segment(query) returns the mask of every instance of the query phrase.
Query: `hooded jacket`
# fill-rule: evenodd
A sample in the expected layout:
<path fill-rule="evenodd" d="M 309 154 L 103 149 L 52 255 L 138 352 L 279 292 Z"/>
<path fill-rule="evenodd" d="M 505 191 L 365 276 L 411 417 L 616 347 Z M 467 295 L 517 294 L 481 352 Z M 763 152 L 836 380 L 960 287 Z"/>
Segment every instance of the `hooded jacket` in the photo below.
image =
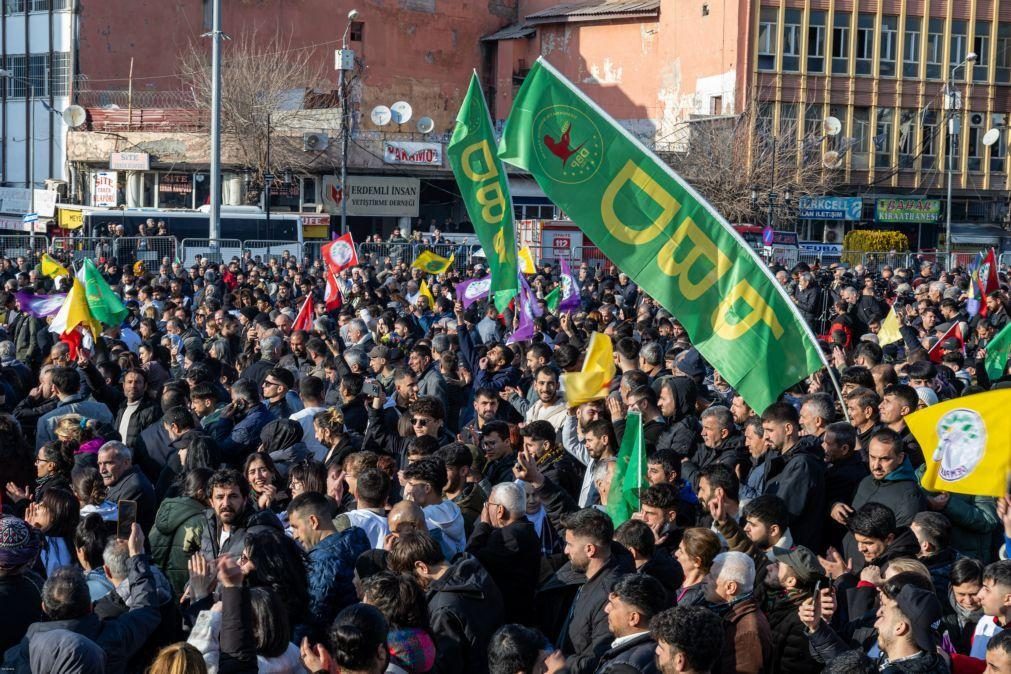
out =
<path fill-rule="evenodd" d="M 861 481 L 851 505 L 853 509 L 857 510 L 866 503 L 873 502 L 887 506 L 895 514 L 896 526 L 902 527 L 911 524 L 914 516 L 919 512 L 926 510 L 926 504 L 910 461 L 907 457 L 899 467 L 879 480 L 869 475 Z"/>
<path fill-rule="evenodd" d="M 819 551 L 823 527 L 825 482 L 826 467 L 819 437 L 805 436 L 799 439 L 794 446 L 784 453 L 769 460 L 765 493 L 778 496 L 784 500 L 791 517 L 790 527 L 795 543 Z"/>
<path fill-rule="evenodd" d="M 151 555 L 153 563 L 164 570 L 173 590 L 177 595 L 181 595 L 189 579 L 188 560 L 193 553 L 200 551 L 202 535 L 206 520 L 204 514 L 207 506 L 189 496 L 164 500 L 157 512 L 153 529 L 150 534 Z"/>
<path fill-rule="evenodd" d="M 667 426 L 661 431 L 656 444 L 657 449 L 670 449 L 682 456 L 688 457 L 693 456 L 697 448 L 699 441 L 701 426 L 696 415 L 697 393 L 697 386 L 691 378 L 680 377 L 672 377 L 668 380 L 673 391 L 676 404 L 676 411 L 672 417 L 666 418 Z"/>
<path fill-rule="evenodd" d="M 351 527 L 342 532 L 335 532 L 323 539 L 308 553 L 307 560 L 308 589 L 309 593 L 308 620 L 310 626 L 316 633 L 314 639 L 321 638 L 340 611 L 358 600 L 353 583 L 355 562 L 360 555 L 373 547 L 362 528 Z"/>
<path fill-rule="evenodd" d="M 263 450 L 270 455 L 275 465 L 283 478 L 287 478 L 288 472 L 292 465 L 310 456 L 309 449 L 302 440 L 304 431 L 301 425 L 296 421 L 285 418 L 272 420 L 262 428 L 259 437 Z"/>
<path fill-rule="evenodd" d="M 503 601 L 500 592 L 489 574 L 474 557 L 464 554 L 455 558 L 441 578 L 431 583 L 426 592 L 429 608 L 431 629 L 437 645 L 436 665 L 440 672 L 482 673 L 488 671 L 488 645 L 494 632 L 504 623 Z"/>
<path fill-rule="evenodd" d="M 749 454 L 745 448 L 743 434 L 735 433 L 726 438 L 718 447 L 710 448 L 703 443 L 699 443 L 696 450 L 689 460 L 682 463 L 682 478 L 689 482 L 696 492 L 698 488 L 698 483 L 702 472 L 712 466 L 721 464 L 733 470 L 738 466 L 742 466 L 742 470 L 746 470 L 751 464 Z"/>
<path fill-rule="evenodd" d="M 440 503 L 423 507 L 428 528 L 437 528 L 442 531 L 446 542 L 451 548 L 455 554 L 463 551 L 466 546 L 466 536 L 463 515 L 458 505 L 451 500 L 444 500 Z"/>

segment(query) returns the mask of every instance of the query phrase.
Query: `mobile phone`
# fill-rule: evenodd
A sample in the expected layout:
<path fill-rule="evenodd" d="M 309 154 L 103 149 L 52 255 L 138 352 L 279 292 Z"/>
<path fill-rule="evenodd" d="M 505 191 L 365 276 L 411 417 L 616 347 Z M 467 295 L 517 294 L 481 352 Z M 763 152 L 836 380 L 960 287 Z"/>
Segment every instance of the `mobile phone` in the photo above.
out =
<path fill-rule="evenodd" d="M 133 500 L 120 500 L 118 503 L 117 528 L 117 539 L 127 540 L 131 534 L 133 525 L 137 520 L 137 502 Z"/>
<path fill-rule="evenodd" d="M 816 615 L 820 614 L 821 608 L 821 597 L 820 592 L 822 584 L 820 580 L 816 582 L 814 587 L 812 600 L 813 598 L 814 610 Z"/>
<path fill-rule="evenodd" d="M 377 380 L 366 380 L 363 385 L 363 394 L 368 397 L 374 398 L 379 396 L 381 392 L 381 388 Z"/>

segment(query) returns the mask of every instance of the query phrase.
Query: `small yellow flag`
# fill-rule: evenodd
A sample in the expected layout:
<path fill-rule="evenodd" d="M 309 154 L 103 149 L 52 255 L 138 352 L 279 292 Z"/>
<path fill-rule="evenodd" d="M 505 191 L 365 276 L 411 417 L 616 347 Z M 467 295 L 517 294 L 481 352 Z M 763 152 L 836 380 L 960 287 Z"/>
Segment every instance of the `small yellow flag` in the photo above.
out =
<path fill-rule="evenodd" d="M 426 250 L 421 252 L 411 265 L 424 271 L 431 274 L 441 274 L 446 272 L 451 266 L 456 255 L 452 255 L 448 258 L 441 257 L 430 251 Z"/>
<path fill-rule="evenodd" d="M 877 333 L 879 346 L 884 346 L 893 343 L 902 339 L 900 328 L 901 327 L 897 316 L 894 307 L 891 307 L 887 315 L 881 325 L 878 334 Z"/>
<path fill-rule="evenodd" d="M 49 330 L 59 335 L 68 333 L 81 324 L 85 325 L 96 340 L 102 329 L 101 323 L 92 315 L 87 302 L 85 285 L 78 279 L 73 278 L 73 284 L 63 306 L 53 319 Z"/>
<path fill-rule="evenodd" d="M 1011 407 L 1011 389 L 998 389 L 974 395 L 957 398 L 922 409 L 906 417 L 906 423 L 923 450 L 925 461 L 925 471 L 921 480 L 922 487 L 929 491 L 1000 497 L 1007 493 L 1009 472 L 1011 472 L 1011 454 L 1008 450 L 1008 440 L 1011 436 L 1011 416 L 1007 412 Z"/>
<path fill-rule="evenodd" d="M 532 254 L 528 246 L 523 246 L 518 253 L 518 259 L 520 272 L 526 274 L 532 274 L 536 273 L 536 269 Z"/>
<path fill-rule="evenodd" d="M 567 373 L 561 375 L 568 407 L 576 407 L 582 403 L 607 397 L 611 382 L 616 372 L 612 342 L 610 337 L 602 333 L 594 332 L 591 337 L 590 342 L 581 371 L 577 373 Z"/>
<path fill-rule="evenodd" d="M 44 276 L 55 279 L 55 278 L 63 276 L 70 276 L 70 272 L 62 265 L 44 252 L 40 259 L 41 265 L 41 271 Z"/>
<path fill-rule="evenodd" d="M 426 281 L 423 279 L 419 287 L 419 295 L 423 297 L 427 298 L 429 308 L 432 308 L 434 305 L 434 297 L 431 292 Z"/>

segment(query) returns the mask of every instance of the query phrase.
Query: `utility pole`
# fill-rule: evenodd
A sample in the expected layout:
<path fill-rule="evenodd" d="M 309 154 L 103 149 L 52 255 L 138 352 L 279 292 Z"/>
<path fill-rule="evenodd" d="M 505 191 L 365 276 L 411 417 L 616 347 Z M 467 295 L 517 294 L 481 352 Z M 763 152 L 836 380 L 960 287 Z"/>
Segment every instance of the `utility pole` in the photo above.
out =
<path fill-rule="evenodd" d="M 210 34 L 212 41 L 212 90 L 211 113 L 210 200 L 209 236 L 213 250 L 216 246 L 215 241 L 220 239 L 221 177 L 220 155 L 221 151 L 221 42 L 222 38 L 221 23 L 221 0 L 212 0 L 212 30 Z"/>
<path fill-rule="evenodd" d="M 353 70 L 355 54 L 353 50 L 348 49 L 348 35 L 352 24 L 359 16 L 359 12 L 355 9 L 351 9 L 347 15 L 348 21 L 342 36 L 341 49 L 335 52 L 335 67 L 338 71 L 338 89 L 341 117 L 341 172 L 340 176 L 341 192 L 341 207 L 340 211 L 342 235 L 348 233 L 347 222 L 347 200 L 348 196 L 347 173 L 348 148 L 350 131 L 349 126 L 348 101 L 346 87 L 350 82 L 350 78 L 345 72 Z"/>

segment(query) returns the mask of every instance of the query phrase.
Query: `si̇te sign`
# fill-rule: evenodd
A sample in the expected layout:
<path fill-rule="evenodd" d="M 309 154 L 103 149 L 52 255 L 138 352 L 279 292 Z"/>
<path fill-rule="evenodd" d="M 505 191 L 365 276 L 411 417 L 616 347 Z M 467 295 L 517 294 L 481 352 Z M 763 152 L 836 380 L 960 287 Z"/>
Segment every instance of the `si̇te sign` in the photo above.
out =
<path fill-rule="evenodd" d="M 118 205 L 118 171 L 98 171 L 93 174 L 92 195 L 92 206 L 101 207 L 114 207 Z"/>

